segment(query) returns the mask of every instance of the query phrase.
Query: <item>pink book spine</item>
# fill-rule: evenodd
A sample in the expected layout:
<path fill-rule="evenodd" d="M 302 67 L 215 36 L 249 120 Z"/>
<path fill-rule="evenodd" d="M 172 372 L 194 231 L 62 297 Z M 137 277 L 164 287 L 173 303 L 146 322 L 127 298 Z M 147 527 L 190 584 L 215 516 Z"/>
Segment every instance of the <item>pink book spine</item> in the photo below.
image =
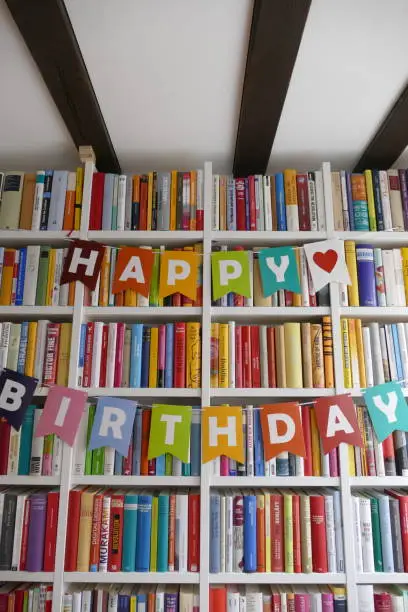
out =
<path fill-rule="evenodd" d="M 43 454 L 42 471 L 42 476 L 51 476 L 53 475 L 52 470 L 52 453 L 47 452 Z"/>
<path fill-rule="evenodd" d="M 300 593 L 302 594 L 295 593 L 295 612 L 311 612 L 311 607 L 310 596 L 307 594 Z"/>
<path fill-rule="evenodd" d="M 220 475 L 223 476 L 229 476 L 229 458 L 223 455 L 220 458 Z"/>
<path fill-rule="evenodd" d="M 156 459 L 151 459 L 149 460 L 148 461 L 148 475 L 151 476 L 155 476 L 156 474 Z"/>
<path fill-rule="evenodd" d="M 334 597 L 332 593 L 322 593 L 322 612 L 334 612 Z"/>
<path fill-rule="evenodd" d="M 243 380 L 242 357 L 242 329 L 240 325 L 236 325 L 235 330 L 235 355 L 236 359 L 235 366 L 235 372 L 236 388 L 243 388 Z"/>
<path fill-rule="evenodd" d="M 129 446 L 127 457 L 124 457 L 123 464 L 123 475 L 128 476 L 132 475 L 133 450 L 133 444 L 132 439 Z"/>
<path fill-rule="evenodd" d="M 333 448 L 329 453 L 329 462 L 330 476 L 334 477 L 338 477 L 339 476 L 338 455 L 337 448 Z"/>
<path fill-rule="evenodd" d="M 116 349 L 115 369 L 114 374 L 114 387 L 120 387 L 122 382 L 123 366 L 123 354 L 125 334 L 125 323 L 118 323 L 117 326 Z"/>

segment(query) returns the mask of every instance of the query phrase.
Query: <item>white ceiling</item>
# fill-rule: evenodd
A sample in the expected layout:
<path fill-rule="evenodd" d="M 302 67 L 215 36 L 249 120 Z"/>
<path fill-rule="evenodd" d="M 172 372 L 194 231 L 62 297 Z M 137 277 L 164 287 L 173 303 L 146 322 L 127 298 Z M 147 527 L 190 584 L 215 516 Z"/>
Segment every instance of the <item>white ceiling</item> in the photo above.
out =
<path fill-rule="evenodd" d="M 210 159 L 218 172 L 230 172 L 232 165 L 252 11 L 252 0 L 91 0 L 65 0 L 103 114 L 121 165 L 125 171 L 198 166 Z M 310 168 L 330 159 L 335 166 L 350 168 L 355 162 L 408 80 L 408 2 L 404 0 L 313 0 L 269 164 L 269 170 L 285 167 Z M 4 2 L 0 0 L 0 168 L 72 167 L 77 162 L 75 147 Z M 408 166 L 408 151 L 400 160 Z"/>

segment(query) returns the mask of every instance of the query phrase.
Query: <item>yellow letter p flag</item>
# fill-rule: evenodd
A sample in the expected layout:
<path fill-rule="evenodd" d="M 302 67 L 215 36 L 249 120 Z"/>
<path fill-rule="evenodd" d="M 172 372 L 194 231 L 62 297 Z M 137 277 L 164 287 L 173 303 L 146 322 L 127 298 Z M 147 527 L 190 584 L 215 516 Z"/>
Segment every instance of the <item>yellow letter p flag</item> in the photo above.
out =
<path fill-rule="evenodd" d="M 242 407 L 231 407 L 219 406 L 217 407 L 207 407 L 203 409 L 202 422 L 202 461 L 205 463 L 218 457 L 224 455 L 241 463 L 244 461 Z"/>

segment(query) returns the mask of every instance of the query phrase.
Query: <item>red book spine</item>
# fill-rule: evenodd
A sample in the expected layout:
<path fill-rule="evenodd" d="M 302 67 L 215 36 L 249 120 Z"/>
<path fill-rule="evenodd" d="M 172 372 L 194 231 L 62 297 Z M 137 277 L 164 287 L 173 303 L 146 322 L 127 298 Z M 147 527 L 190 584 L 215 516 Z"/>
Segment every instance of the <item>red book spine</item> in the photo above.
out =
<path fill-rule="evenodd" d="M 22 534 L 20 554 L 19 570 L 23 572 L 26 568 L 27 555 L 28 547 L 28 534 L 30 518 L 30 505 L 31 503 L 28 497 L 25 502 L 23 517 Z"/>
<path fill-rule="evenodd" d="M 200 494 L 190 494 L 188 502 L 188 567 L 188 571 L 193 572 L 199 572 L 200 568 Z"/>
<path fill-rule="evenodd" d="M 256 222 L 256 207 L 255 184 L 255 178 L 253 175 L 248 177 L 249 195 L 249 213 L 250 227 L 250 231 L 256 231 L 257 227 Z"/>
<path fill-rule="evenodd" d="M 271 572 L 284 572 L 284 543 L 283 496 L 276 494 L 272 494 L 270 498 L 270 503 L 271 509 L 270 513 L 271 527 Z"/>
<path fill-rule="evenodd" d="M 102 513 L 103 499 L 103 494 L 97 494 L 94 496 L 93 513 L 92 520 L 91 537 L 90 554 L 89 567 L 90 571 L 97 571 L 98 569 L 99 563 L 101 532 Z"/>
<path fill-rule="evenodd" d="M 140 198 L 139 221 L 139 230 L 147 230 L 147 216 L 148 194 L 148 176 L 144 175 L 140 177 Z"/>
<path fill-rule="evenodd" d="M 103 327 L 102 336 L 101 360 L 99 387 L 106 387 L 107 365 L 107 359 L 108 339 L 109 327 L 106 323 Z"/>
<path fill-rule="evenodd" d="M 14 591 L 15 597 L 15 599 L 13 612 L 23 612 L 24 608 L 24 591 L 22 588 L 18 588 Z"/>
<path fill-rule="evenodd" d="M 374 612 L 392 612 L 393 610 L 391 594 L 387 593 L 374 593 Z"/>
<path fill-rule="evenodd" d="M 236 324 L 235 331 L 235 357 L 236 355 L 235 364 L 235 376 L 236 388 L 243 388 L 243 374 L 242 351 L 242 326 Z"/>
<path fill-rule="evenodd" d="M 69 531 L 70 534 L 66 544 L 65 561 L 65 571 L 76 571 L 77 556 L 78 548 L 79 525 L 81 496 L 81 490 L 71 490 L 69 494 L 68 519 L 70 528 Z"/>
<path fill-rule="evenodd" d="M 311 526 L 312 552 L 312 556 L 313 572 L 324 573 L 328 572 L 327 553 L 326 524 L 325 515 L 325 501 L 324 496 L 314 495 L 310 495 L 310 502 Z"/>
<path fill-rule="evenodd" d="M 393 436 L 389 435 L 382 443 L 384 459 L 385 469 L 386 476 L 387 474 L 387 466 L 393 465 L 395 475 L 395 452 L 394 447 Z"/>
<path fill-rule="evenodd" d="M 293 304 L 293 292 L 285 290 L 284 289 L 285 301 L 285 305 L 288 306 L 292 306 Z"/>
<path fill-rule="evenodd" d="M 122 382 L 123 368 L 123 351 L 124 347 L 125 333 L 126 326 L 124 322 L 120 323 L 117 323 L 116 349 L 115 354 L 115 360 L 114 383 L 114 387 L 120 387 Z"/>
<path fill-rule="evenodd" d="M 97 172 L 93 174 L 92 189 L 90 212 L 89 225 L 89 230 L 102 230 L 102 215 L 103 205 L 104 185 L 104 181 L 105 177 L 104 173 Z"/>
<path fill-rule="evenodd" d="M 224 586 L 220 586 L 210 586 L 209 608 L 209 612 L 227 612 L 227 588 Z"/>
<path fill-rule="evenodd" d="M 305 445 L 306 452 L 306 456 L 304 458 L 304 476 L 313 476 L 312 459 L 312 447 L 311 436 L 310 413 L 310 406 L 305 405 L 300 408 L 301 410 L 302 426 Z"/>
<path fill-rule="evenodd" d="M 128 454 L 123 459 L 123 475 L 129 476 L 132 475 L 133 450 L 133 443 L 132 438 L 129 445 Z"/>
<path fill-rule="evenodd" d="M 310 271 L 307 265 L 307 274 L 309 293 L 309 302 L 310 306 L 317 306 L 317 300 L 316 293 L 314 289 L 313 283 L 310 272 Z"/>
<path fill-rule="evenodd" d="M 400 523 L 404 565 L 404 571 L 407 571 L 408 565 L 408 496 L 400 494 L 392 490 L 386 490 L 385 492 L 393 497 L 398 499 L 399 503 Z"/>
<path fill-rule="evenodd" d="M 45 352 L 43 372 L 43 385 L 51 385 L 55 384 L 57 375 L 57 368 L 59 345 L 60 327 L 61 323 L 48 323 L 47 328 L 46 347 Z"/>
<path fill-rule="evenodd" d="M 0 419 L 0 475 L 7 475 L 8 459 L 9 450 L 10 432 L 10 425 L 3 416 Z"/>
<path fill-rule="evenodd" d="M 281 612 L 282 608 L 281 607 L 281 597 L 279 593 L 273 593 L 272 596 L 272 605 L 273 607 L 271 608 L 272 612 Z"/>
<path fill-rule="evenodd" d="M 252 383 L 252 388 L 261 388 L 260 365 L 260 349 L 259 328 L 258 324 L 250 327 L 251 335 L 251 361 Z"/>
<path fill-rule="evenodd" d="M 270 388 L 276 388 L 277 383 L 276 374 L 275 344 L 275 331 L 273 327 L 267 327 L 267 341 L 268 363 L 268 383 Z"/>
<path fill-rule="evenodd" d="M 48 492 L 47 499 L 46 528 L 44 546 L 44 552 L 43 565 L 44 571 L 49 572 L 54 571 L 55 561 L 56 544 L 58 520 L 59 496 L 59 492 Z"/>
<path fill-rule="evenodd" d="M 183 322 L 175 322 L 174 355 L 174 388 L 183 388 L 187 385 L 185 383 L 186 377 L 186 364 L 185 360 L 186 344 L 186 324 Z"/>
<path fill-rule="evenodd" d="M 148 475 L 151 476 L 155 476 L 156 474 L 156 459 L 154 458 L 152 459 L 148 459 Z"/>
<path fill-rule="evenodd" d="M 300 495 L 292 495 L 292 506 L 293 528 L 293 543 L 294 565 L 294 573 L 302 573 L 301 543 L 301 535 L 300 512 Z"/>
<path fill-rule="evenodd" d="M 52 612 L 52 604 L 53 590 L 53 586 L 51 585 L 47 585 L 46 590 L 46 595 L 45 608 L 44 612 Z"/>
<path fill-rule="evenodd" d="M 16 250 L 15 257 L 13 265 L 12 292 L 11 297 L 11 305 L 15 305 L 16 304 L 17 282 L 19 267 L 20 264 L 21 266 L 20 259 L 20 251 Z"/>
<path fill-rule="evenodd" d="M 308 231 L 311 229 L 310 218 L 309 200 L 308 187 L 308 178 L 307 174 L 297 174 L 296 178 L 297 190 L 298 205 L 299 223 L 299 227 L 301 231 Z"/>
<path fill-rule="evenodd" d="M 150 409 L 143 409 L 142 414 L 142 432 L 141 455 L 141 467 L 140 471 L 141 475 L 148 476 L 148 457 L 147 459 L 148 451 L 148 445 L 150 433 L 151 412 Z"/>
<path fill-rule="evenodd" d="M 245 186 L 245 178 L 238 178 L 235 180 L 236 202 L 236 208 L 237 230 L 246 230 L 246 217 Z"/>
<path fill-rule="evenodd" d="M 251 342 L 251 337 L 250 326 L 242 326 L 242 357 L 243 379 L 243 388 L 252 388 L 252 383 Z"/>
<path fill-rule="evenodd" d="M 83 375 L 83 387 L 90 387 L 91 381 L 91 373 L 93 354 L 94 327 L 94 322 L 88 322 L 87 325 L 85 348 L 84 370 Z"/>
<path fill-rule="evenodd" d="M 112 495 L 111 500 L 110 538 L 108 565 L 108 571 L 116 572 L 121 570 L 122 558 L 123 520 L 124 522 L 124 495 L 117 494 L 119 495 Z"/>

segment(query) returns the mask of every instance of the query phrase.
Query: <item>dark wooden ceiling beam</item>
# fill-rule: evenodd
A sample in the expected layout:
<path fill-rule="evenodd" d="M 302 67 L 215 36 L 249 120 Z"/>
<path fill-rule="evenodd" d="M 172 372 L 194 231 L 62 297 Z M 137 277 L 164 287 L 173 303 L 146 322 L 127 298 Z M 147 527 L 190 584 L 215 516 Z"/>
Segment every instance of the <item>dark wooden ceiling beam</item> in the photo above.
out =
<path fill-rule="evenodd" d="M 310 6 L 312 0 L 254 0 L 253 13 L 237 136 L 233 171 L 235 176 L 239 176 L 257 173 L 265 173 L 277 129 Z"/>
<path fill-rule="evenodd" d="M 102 171 L 121 172 L 120 166 L 83 58 L 63 0 L 6 0 L 7 5 L 31 53 L 67 127 L 76 146 L 91 145 L 95 152 L 98 169 Z"/>
<path fill-rule="evenodd" d="M 361 156 L 354 169 L 355 173 L 372 168 L 380 168 L 387 169 L 391 167 L 408 145 L 408 84 L 407 84 L 385 119 Z"/>

